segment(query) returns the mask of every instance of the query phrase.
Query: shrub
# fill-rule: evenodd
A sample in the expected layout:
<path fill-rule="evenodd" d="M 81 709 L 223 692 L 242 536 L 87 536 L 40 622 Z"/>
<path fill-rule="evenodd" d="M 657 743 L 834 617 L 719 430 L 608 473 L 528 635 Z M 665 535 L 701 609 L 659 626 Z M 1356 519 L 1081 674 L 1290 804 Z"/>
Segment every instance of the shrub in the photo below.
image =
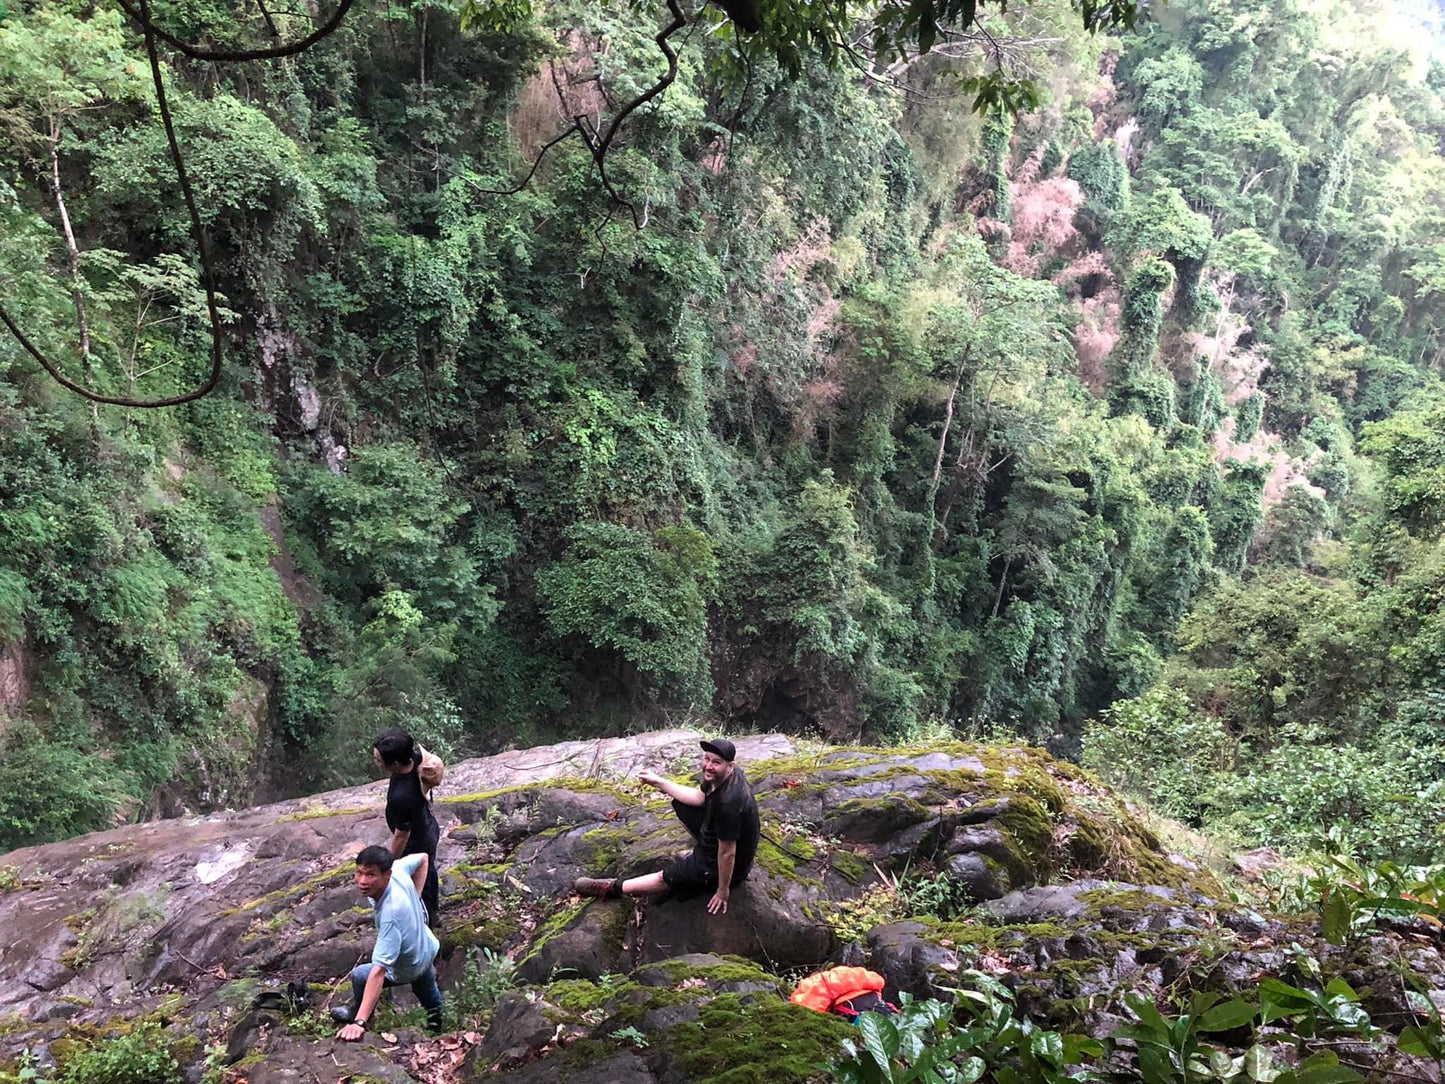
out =
<path fill-rule="evenodd" d="M 140 1022 L 126 1035 L 103 1043 L 79 1054 L 65 1064 L 59 1078 L 59 1084 L 179 1084 L 182 1078 L 179 1066 L 164 1039 L 160 1026 L 152 1022 Z"/>
<path fill-rule="evenodd" d="M 1215 784 L 1215 774 L 1225 771 L 1231 759 L 1231 746 L 1218 721 L 1194 710 L 1184 692 L 1158 684 L 1140 697 L 1118 702 L 1087 727 L 1083 739 L 1083 761 L 1115 785 L 1145 797 L 1153 807 L 1175 818 L 1199 824 Z"/>

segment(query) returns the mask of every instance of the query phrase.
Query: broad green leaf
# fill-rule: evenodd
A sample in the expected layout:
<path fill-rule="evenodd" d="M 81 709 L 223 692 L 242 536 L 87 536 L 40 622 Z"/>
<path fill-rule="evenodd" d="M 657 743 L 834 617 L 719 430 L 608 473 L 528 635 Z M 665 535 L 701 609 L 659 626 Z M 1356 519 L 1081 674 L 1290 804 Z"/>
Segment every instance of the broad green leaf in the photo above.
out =
<path fill-rule="evenodd" d="M 1339 945 L 1344 943 L 1350 932 L 1353 915 L 1353 908 L 1343 892 L 1335 891 L 1329 896 L 1322 910 L 1322 922 L 1325 938 L 1330 944 Z"/>
<path fill-rule="evenodd" d="M 1166 1041 L 1171 1032 L 1170 1024 L 1165 1019 L 1156 1006 L 1151 998 L 1133 993 L 1126 1000 L 1128 1005 L 1146 1026 L 1157 1033 L 1160 1041 Z"/>
<path fill-rule="evenodd" d="M 959 1073 L 953 1078 L 959 1084 L 973 1084 L 982 1078 L 987 1071 L 987 1066 L 983 1059 L 975 1056 L 971 1056 L 963 1061 L 959 1066 Z"/>
<path fill-rule="evenodd" d="M 1299 1084 L 1357 1084 L 1365 1079 L 1361 1074 L 1352 1069 L 1342 1066 L 1328 1066 L 1311 1069 L 1303 1069 L 1298 1073 Z"/>
<path fill-rule="evenodd" d="M 1277 1081 L 1282 1074 L 1274 1065 L 1273 1055 L 1269 1049 L 1261 1045 L 1257 1044 L 1248 1049 L 1244 1056 L 1243 1068 L 1250 1080 L 1265 1084 L 1270 1084 Z"/>
<path fill-rule="evenodd" d="M 1104 1050 L 1103 1044 L 1099 1041 L 1090 1037 L 1076 1034 L 1063 1034 L 1064 1061 L 1067 1066 L 1081 1063 L 1086 1058 L 1098 1058 L 1103 1056 Z"/>
<path fill-rule="evenodd" d="M 1142 1047 L 1138 1052 L 1138 1068 L 1146 1084 L 1175 1084 L 1176 1076 L 1172 1059 L 1168 1050 L 1155 1047 Z"/>
<path fill-rule="evenodd" d="M 1293 1014 L 1308 1011 L 1315 1006 L 1315 1000 L 1304 991 L 1273 978 L 1265 978 L 1260 982 L 1261 1018 L 1265 1024 Z"/>
<path fill-rule="evenodd" d="M 1397 1049 L 1404 1054 L 1423 1057 L 1437 1057 L 1436 1050 L 1440 1044 L 1438 1038 L 1434 1038 L 1420 1028 L 1413 1026 L 1407 1026 L 1400 1034 L 1397 1041 Z"/>
<path fill-rule="evenodd" d="M 1214 1032 L 1230 1030 L 1250 1023 L 1258 1013 L 1258 1007 L 1247 1001 L 1236 999 L 1216 1006 L 1203 1014 L 1198 1025 L 1198 1030 L 1204 1032 Z"/>
<path fill-rule="evenodd" d="M 1033 1035 L 1030 1042 L 1030 1050 L 1037 1057 L 1047 1062 L 1056 1069 L 1064 1064 L 1064 1050 L 1062 1037 L 1059 1033 L 1051 1031 L 1040 1031 Z"/>
<path fill-rule="evenodd" d="M 1352 1002 L 1359 1001 L 1359 996 L 1346 980 L 1340 976 L 1331 979 L 1325 987 L 1325 993 L 1333 996 L 1340 997 Z"/>
<path fill-rule="evenodd" d="M 1338 1057 L 1331 1051 L 1320 1051 L 1302 1062 L 1297 1073 L 1300 1084 L 1353 1084 L 1364 1079 L 1361 1075 L 1352 1069 L 1340 1065 Z"/>
<path fill-rule="evenodd" d="M 1226 1050 L 1214 1049 L 1209 1054 L 1209 1070 L 1213 1075 L 1215 1079 L 1223 1081 L 1231 1079 L 1235 1074 L 1238 1068 L 1235 1063 L 1236 1061 Z"/>
<path fill-rule="evenodd" d="M 899 1042 L 897 1032 L 892 1022 L 880 1014 L 865 1011 L 858 1019 L 857 1026 L 866 1050 L 880 1068 L 883 1079 L 891 1084 L 894 1079 L 893 1070 L 893 1058 L 897 1051 Z"/>

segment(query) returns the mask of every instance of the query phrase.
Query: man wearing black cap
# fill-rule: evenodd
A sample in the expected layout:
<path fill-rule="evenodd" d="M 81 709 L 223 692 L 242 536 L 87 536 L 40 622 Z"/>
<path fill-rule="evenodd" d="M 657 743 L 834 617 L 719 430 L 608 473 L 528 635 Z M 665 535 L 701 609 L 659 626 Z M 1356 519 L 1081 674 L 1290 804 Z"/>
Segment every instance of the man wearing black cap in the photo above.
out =
<path fill-rule="evenodd" d="M 691 853 L 658 872 L 628 879 L 578 878 L 573 886 L 579 895 L 606 898 L 657 894 L 669 889 L 684 898 L 710 891 L 709 914 L 726 914 L 731 890 L 748 876 L 755 856 L 760 830 L 758 809 L 743 769 L 734 763 L 736 751 L 732 741 L 720 738 L 702 741 L 701 788 L 682 786 L 647 770 L 639 773 L 638 779 L 670 796 L 674 811 L 696 841 Z"/>

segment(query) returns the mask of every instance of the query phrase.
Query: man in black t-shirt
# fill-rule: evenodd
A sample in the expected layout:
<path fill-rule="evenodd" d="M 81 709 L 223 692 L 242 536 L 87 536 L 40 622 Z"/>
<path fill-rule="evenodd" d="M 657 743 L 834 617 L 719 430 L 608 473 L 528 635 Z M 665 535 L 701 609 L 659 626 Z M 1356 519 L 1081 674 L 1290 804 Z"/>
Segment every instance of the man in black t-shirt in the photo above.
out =
<path fill-rule="evenodd" d="M 377 738 L 373 747 L 374 760 L 390 777 L 386 805 L 387 828 L 393 833 L 388 845 L 394 857 L 425 853 L 428 857 L 428 873 L 421 894 L 430 925 L 436 926 L 439 903 L 439 883 L 436 852 L 439 839 L 439 827 L 432 813 L 427 794 L 423 790 L 420 777 L 421 751 L 410 735 L 398 729 L 391 729 Z"/>
<path fill-rule="evenodd" d="M 640 772 L 637 778 L 671 796 L 673 809 L 696 842 L 691 853 L 658 872 L 628 879 L 578 878 L 573 886 L 579 895 L 614 899 L 622 894 L 649 895 L 669 890 L 684 898 L 710 891 L 709 914 L 726 914 L 731 890 L 748 876 L 756 853 L 760 829 L 758 808 L 743 770 L 734 763 L 736 752 L 733 743 L 725 739 L 702 740 L 701 789 L 680 785 L 649 771 Z"/>

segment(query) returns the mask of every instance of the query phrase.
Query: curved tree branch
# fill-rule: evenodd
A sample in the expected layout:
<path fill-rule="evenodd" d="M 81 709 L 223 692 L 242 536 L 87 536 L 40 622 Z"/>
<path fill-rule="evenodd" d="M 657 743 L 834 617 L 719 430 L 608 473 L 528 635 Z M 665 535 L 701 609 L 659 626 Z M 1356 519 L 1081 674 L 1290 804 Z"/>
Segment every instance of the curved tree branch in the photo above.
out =
<path fill-rule="evenodd" d="M 131 0 L 116 0 L 120 7 L 149 34 L 154 35 L 188 57 L 198 60 L 221 63 L 231 63 L 288 57 L 302 52 L 323 40 L 339 27 L 356 0 L 341 0 L 328 21 L 301 40 L 284 45 L 250 50 L 230 50 L 199 47 L 178 38 L 157 26 L 150 20 L 148 4 L 143 0 L 133 5 Z M 267 23 L 272 23 L 268 14 Z M 274 36 L 275 30 L 272 25 L 271 30 Z"/>
<path fill-rule="evenodd" d="M 196 203 L 176 137 L 165 91 L 153 26 L 149 19 L 149 0 L 139 0 L 141 19 L 158 105 L 170 153 L 191 221 L 192 235 L 197 246 L 203 274 L 212 339 L 212 362 L 210 374 L 204 385 L 178 396 L 147 400 L 99 394 L 67 378 L 54 363 L 29 340 L 1 305 L 0 319 L 25 350 L 62 386 L 94 402 L 138 408 L 168 407 L 200 399 L 217 386 L 222 371 L 223 353 L 219 314 L 214 285 L 215 275 Z"/>
<path fill-rule="evenodd" d="M 640 220 L 636 206 L 617 192 L 607 175 L 605 156 L 623 121 L 638 108 L 656 98 L 672 84 L 678 74 L 678 54 L 668 39 L 687 25 L 688 21 L 677 0 L 667 0 L 667 6 L 673 17 L 672 21 L 655 36 L 654 40 L 667 59 L 668 69 L 653 86 L 626 104 L 615 116 L 603 135 L 594 141 L 586 131 L 582 132 L 595 161 L 603 185 L 615 202 L 628 208 L 637 229 L 643 229 L 645 215 Z"/>
<path fill-rule="evenodd" d="M 547 153 L 554 147 L 574 134 L 583 134 L 579 121 L 574 118 L 573 122 L 558 135 L 542 146 L 525 177 L 516 185 L 509 189 L 497 190 L 474 187 L 479 194 L 503 196 L 515 195 L 527 187 L 535 175 Z"/>
<path fill-rule="evenodd" d="M 530 184 L 548 151 L 574 134 L 580 136 L 592 157 L 602 183 L 615 205 L 626 207 L 632 216 L 635 228 L 639 230 L 645 227 L 647 218 L 646 209 L 640 215 L 635 204 L 620 194 L 607 174 L 606 155 L 622 124 L 637 109 L 661 95 L 675 80 L 678 73 L 678 53 L 669 39 L 689 24 L 689 18 L 682 10 L 678 0 L 665 0 L 673 19 L 653 38 L 667 60 L 668 68 L 651 87 L 628 102 L 618 111 L 604 131 L 599 133 L 585 114 L 575 114 L 566 129 L 542 146 L 525 177 L 515 186 L 505 190 L 477 189 L 480 194 L 505 196 L 515 194 Z M 561 104 L 566 108 L 565 99 Z"/>

